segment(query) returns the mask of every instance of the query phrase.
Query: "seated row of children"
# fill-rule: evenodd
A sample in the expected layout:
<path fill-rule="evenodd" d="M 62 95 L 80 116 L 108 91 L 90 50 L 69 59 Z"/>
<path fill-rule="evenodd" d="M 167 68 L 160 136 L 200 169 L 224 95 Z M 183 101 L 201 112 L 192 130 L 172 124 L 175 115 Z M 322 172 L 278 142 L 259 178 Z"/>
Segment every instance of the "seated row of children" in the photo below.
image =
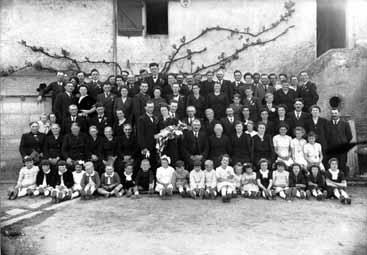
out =
<path fill-rule="evenodd" d="M 194 161 L 192 172 L 185 170 L 183 161 L 177 161 L 174 168 L 170 166 L 170 157 L 163 155 L 161 159 L 161 166 L 157 168 L 155 179 L 148 159 L 142 159 L 139 171 L 133 177 L 133 164 L 127 164 L 121 178 L 114 170 L 113 165 L 106 165 L 104 173 L 100 176 L 95 170 L 92 162 L 76 162 L 74 171 L 67 170 L 65 161 L 59 161 L 57 165 L 57 173 L 52 173 L 48 159 L 40 162 L 41 171 L 33 163 L 33 159 L 27 155 L 24 159 L 25 165 L 20 171 L 17 185 L 9 191 L 9 200 L 28 195 L 33 196 L 51 196 L 54 203 L 79 197 L 83 199 L 90 199 L 97 194 L 103 195 L 107 198 L 111 196 L 122 197 L 125 193 L 127 197 L 139 198 L 140 194 L 152 194 L 156 191 L 162 199 L 167 199 L 176 191 L 184 197 L 215 199 L 219 193 L 223 202 L 229 202 L 232 197 L 242 196 L 248 198 L 257 198 L 274 199 L 278 196 L 289 201 L 294 198 L 309 199 L 312 195 L 318 200 L 334 197 L 347 204 L 351 204 L 351 199 L 346 191 L 347 183 L 342 171 L 338 171 L 338 161 L 335 157 L 329 160 L 330 169 L 323 172 L 317 164 L 311 166 L 308 171 L 303 171 L 301 165 L 295 163 L 288 169 L 283 161 L 276 161 L 274 171 L 270 170 L 269 162 L 265 159 L 259 160 L 259 170 L 255 172 L 251 163 L 238 163 L 231 167 L 229 155 L 221 156 L 220 166 L 214 169 L 212 160 L 205 160 L 204 165 L 205 170 L 202 170 L 202 162 L 198 160 Z"/>

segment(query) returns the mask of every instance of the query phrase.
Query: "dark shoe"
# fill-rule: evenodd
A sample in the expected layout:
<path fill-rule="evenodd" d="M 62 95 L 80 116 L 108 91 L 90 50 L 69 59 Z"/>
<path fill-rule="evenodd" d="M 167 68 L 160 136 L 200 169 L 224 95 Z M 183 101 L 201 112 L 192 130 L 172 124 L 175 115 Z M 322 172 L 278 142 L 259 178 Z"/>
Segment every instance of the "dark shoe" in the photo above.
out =
<path fill-rule="evenodd" d="M 340 198 L 340 202 L 343 204 L 345 204 L 346 200 L 344 196 L 341 195 Z"/>
<path fill-rule="evenodd" d="M 306 192 L 306 200 L 309 200 L 311 196 L 311 193 L 308 189 Z"/>
<path fill-rule="evenodd" d="M 350 205 L 351 203 L 351 198 L 346 198 L 345 200 L 346 204 Z"/>

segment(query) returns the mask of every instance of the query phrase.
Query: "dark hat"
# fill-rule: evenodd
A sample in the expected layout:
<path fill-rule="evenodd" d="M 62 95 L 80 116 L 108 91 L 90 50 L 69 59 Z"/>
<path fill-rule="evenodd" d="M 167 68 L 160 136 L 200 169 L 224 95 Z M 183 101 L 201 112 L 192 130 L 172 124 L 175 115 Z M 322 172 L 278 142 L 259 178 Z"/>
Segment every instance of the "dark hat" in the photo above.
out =
<path fill-rule="evenodd" d="M 60 166 L 66 166 L 66 162 L 67 161 L 61 160 L 59 161 L 58 161 L 57 165 Z"/>
<path fill-rule="evenodd" d="M 30 156 L 25 156 L 24 158 L 24 162 L 28 162 L 33 161 L 33 158 Z"/>
<path fill-rule="evenodd" d="M 177 162 L 176 160 L 175 167 L 178 167 L 179 168 L 184 166 L 184 162 L 182 160 L 178 160 Z"/>
<path fill-rule="evenodd" d="M 74 162 L 74 165 L 77 166 L 78 165 L 83 166 L 84 165 L 84 161 L 80 160 L 78 160 Z"/>
<path fill-rule="evenodd" d="M 45 159 L 44 159 L 40 162 L 40 166 L 46 165 L 50 165 L 50 164 L 49 160 Z"/>

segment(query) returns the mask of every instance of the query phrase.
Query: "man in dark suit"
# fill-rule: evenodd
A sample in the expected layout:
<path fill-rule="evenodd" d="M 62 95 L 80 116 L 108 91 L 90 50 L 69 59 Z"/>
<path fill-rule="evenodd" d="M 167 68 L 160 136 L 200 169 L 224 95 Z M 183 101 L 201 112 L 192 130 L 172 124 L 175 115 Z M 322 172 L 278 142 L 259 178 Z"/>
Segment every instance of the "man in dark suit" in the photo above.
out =
<path fill-rule="evenodd" d="M 116 110 L 123 110 L 126 120 L 127 118 L 130 122 L 132 120 L 133 108 L 133 100 L 132 98 L 128 96 L 128 90 L 125 86 L 120 89 L 121 96 L 116 98 L 114 102 L 113 111 L 114 116 L 116 116 Z"/>
<path fill-rule="evenodd" d="M 72 166 L 75 161 L 79 160 L 83 160 L 83 161 L 87 160 L 90 153 L 89 154 L 89 149 L 88 136 L 85 134 L 80 132 L 80 129 L 77 123 L 73 123 L 71 127 L 71 133 L 64 136 L 63 140 L 62 149 L 62 153 L 63 157 L 66 161 L 69 166 Z"/>
<path fill-rule="evenodd" d="M 153 171 L 155 171 L 157 165 L 156 156 L 157 158 L 156 147 L 155 149 L 156 143 L 155 136 L 157 128 L 158 123 L 153 114 L 154 108 L 154 102 L 150 100 L 146 102 L 145 109 L 145 113 L 139 117 L 137 125 L 137 136 L 138 144 L 142 157 L 148 157 L 152 166 Z"/>
<path fill-rule="evenodd" d="M 287 80 L 281 80 L 282 88 L 276 91 L 274 95 L 274 102 L 277 106 L 278 105 L 282 104 L 286 106 L 288 111 L 292 111 L 293 109 L 294 100 L 296 99 L 296 92 L 292 89 L 289 88 L 289 84 Z"/>
<path fill-rule="evenodd" d="M 92 78 L 91 82 L 87 83 L 89 96 L 91 96 L 96 102 L 98 94 L 102 93 L 102 84 L 103 84 L 99 79 L 99 71 L 96 69 L 92 69 L 91 72 L 91 78 Z"/>
<path fill-rule="evenodd" d="M 97 103 L 101 103 L 104 107 L 106 116 L 110 119 L 113 120 L 114 115 L 113 110 L 114 102 L 116 97 L 117 96 L 111 93 L 111 86 L 109 83 L 105 83 L 103 86 L 103 93 L 99 94 L 97 97 Z"/>
<path fill-rule="evenodd" d="M 152 98 L 153 96 L 153 88 L 157 86 L 161 88 L 161 90 L 164 86 L 166 82 L 166 81 L 161 73 L 159 73 L 159 65 L 156 63 L 151 63 L 150 62 L 149 67 L 151 74 L 151 76 L 147 77 L 146 81 L 148 84 L 148 93 Z"/>
<path fill-rule="evenodd" d="M 85 117 L 81 116 L 78 115 L 78 107 L 75 105 L 73 104 L 69 106 L 69 113 L 63 121 L 62 128 L 61 127 L 62 134 L 67 134 L 71 132 L 70 128 L 71 128 L 72 123 L 78 123 L 81 132 L 85 133 L 89 132 L 88 131 L 87 123 Z"/>
<path fill-rule="evenodd" d="M 255 92 L 255 90 L 253 77 L 251 73 L 249 72 L 248 72 L 244 74 L 244 83 L 245 87 L 244 90 L 248 89 L 246 88 L 251 88 L 254 94 Z"/>
<path fill-rule="evenodd" d="M 74 89 L 73 83 L 69 82 L 65 84 L 65 92 L 61 93 L 58 94 L 55 100 L 54 108 L 54 112 L 56 116 L 57 120 L 57 121 L 61 126 L 69 111 L 69 106 L 76 103 L 76 99 L 72 93 Z"/>
<path fill-rule="evenodd" d="M 62 158 L 62 146 L 63 138 L 61 134 L 60 133 L 61 130 L 59 125 L 55 123 L 56 124 L 52 124 L 51 129 L 51 134 L 46 136 L 43 149 L 43 154 L 44 158 L 48 159 L 52 167 L 52 169 L 56 170 L 56 166 L 58 161 Z"/>
<path fill-rule="evenodd" d="M 235 118 L 234 113 L 234 111 L 232 107 L 227 107 L 226 112 L 226 117 L 222 118 L 220 121 L 223 127 L 223 133 L 229 137 L 231 137 L 235 132 L 235 125 L 236 121 L 239 121 L 239 119 Z"/>
<path fill-rule="evenodd" d="M 197 118 L 195 117 L 196 113 L 196 110 L 194 106 L 187 106 L 186 111 L 186 117 L 180 120 L 184 123 L 188 125 L 188 129 L 191 130 L 192 128 L 193 121 Z"/>
<path fill-rule="evenodd" d="M 305 111 L 309 112 L 311 106 L 317 104 L 319 97 L 315 83 L 314 83 L 309 80 L 309 76 L 307 72 L 305 71 L 304 71 L 300 73 L 300 78 L 302 85 L 297 89 L 298 97 L 302 97 L 304 101 Z"/>
<path fill-rule="evenodd" d="M 205 133 L 201 128 L 201 123 L 199 119 L 195 119 L 192 124 L 192 130 L 187 130 L 189 131 L 184 132 L 183 139 L 182 153 L 187 168 L 191 170 L 193 165 L 193 161 L 198 159 L 203 163 L 207 157 L 209 148 L 207 135 Z"/>
<path fill-rule="evenodd" d="M 26 133 L 22 135 L 19 147 L 19 151 L 23 159 L 26 156 L 31 156 L 36 164 L 37 164 L 42 156 L 44 143 L 45 139 L 45 135 L 39 132 L 39 125 L 37 122 L 33 122 L 29 124 L 30 128 L 30 132 Z"/>
<path fill-rule="evenodd" d="M 203 81 L 202 81 L 200 89 L 200 94 L 206 99 L 208 95 L 214 91 L 214 87 L 215 81 L 213 80 L 214 76 L 214 73 L 211 71 L 207 71 L 206 76 L 207 79 Z"/>
<path fill-rule="evenodd" d="M 173 101 L 177 102 L 177 107 L 176 114 L 175 118 L 179 120 L 185 117 L 186 103 L 186 98 L 182 95 L 179 92 L 179 85 L 176 83 L 175 82 L 172 86 L 172 94 L 169 98 L 169 103 L 171 104 L 172 100 Z"/>
<path fill-rule="evenodd" d="M 265 99 L 265 94 L 269 92 L 273 94 L 274 94 L 275 90 L 274 87 L 269 85 L 269 81 L 268 76 L 267 74 L 262 74 L 260 79 L 260 83 L 259 83 L 255 85 L 254 86 L 255 91 L 254 96 L 258 98 L 262 104 L 265 104 L 264 97 Z"/>
<path fill-rule="evenodd" d="M 140 92 L 133 97 L 133 103 L 132 101 L 133 107 L 132 105 L 134 119 L 135 123 L 139 118 L 139 117 L 145 113 L 145 107 L 146 103 L 150 98 L 151 97 L 147 94 L 148 90 L 148 83 L 144 82 L 143 81 L 140 85 Z"/>
<path fill-rule="evenodd" d="M 242 100 L 245 96 L 245 84 L 241 81 L 242 77 L 242 75 L 241 71 L 237 70 L 235 71 L 234 72 L 234 79 L 235 79 L 231 84 L 231 98 L 228 99 L 232 100 L 234 94 L 236 94 L 236 93 L 240 95 Z"/>
<path fill-rule="evenodd" d="M 216 76 L 218 80 L 218 82 L 221 86 L 221 92 L 226 95 L 228 100 L 231 102 L 232 102 L 232 95 L 233 93 L 231 89 L 232 86 L 230 81 L 224 79 L 224 72 L 223 70 L 219 70 L 218 72 L 217 70 Z"/>
<path fill-rule="evenodd" d="M 294 108 L 295 110 L 287 114 L 290 126 L 289 125 L 291 135 L 294 137 L 294 129 L 299 126 L 304 128 L 305 130 L 306 128 L 306 123 L 310 118 L 310 114 L 306 112 L 303 112 L 303 106 L 304 108 L 303 99 L 301 98 L 297 98 L 296 100 L 295 98 Z"/>
<path fill-rule="evenodd" d="M 55 100 L 58 94 L 64 92 L 64 84 L 65 86 L 64 79 L 64 73 L 62 72 L 57 72 L 57 81 L 51 82 L 46 88 L 42 89 L 39 90 L 39 95 L 37 99 L 39 103 L 40 102 L 41 102 L 43 98 L 47 93 L 52 92 L 52 112 L 54 112 L 54 106 Z"/>
<path fill-rule="evenodd" d="M 340 113 L 338 109 L 331 109 L 331 120 L 329 124 L 328 133 L 328 159 L 335 157 L 339 160 L 339 169 L 344 172 L 345 176 L 348 176 L 349 173 L 346 165 L 347 159 L 347 151 L 343 151 L 341 147 L 347 146 L 351 141 L 353 137 L 352 136 L 351 128 L 348 122 L 344 121 L 340 119 Z"/>
<path fill-rule="evenodd" d="M 112 127 L 113 123 L 113 121 L 106 116 L 104 112 L 104 107 L 102 104 L 98 103 L 95 105 L 96 109 L 97 115 L 91 117 L 87 120 L 88 124 L 88 127 L 92 126 L 96 126 L 98 131 L 98 135 L 103 137 L 104 135 L 104 131 L 105 127 L 110 126 Z"/>

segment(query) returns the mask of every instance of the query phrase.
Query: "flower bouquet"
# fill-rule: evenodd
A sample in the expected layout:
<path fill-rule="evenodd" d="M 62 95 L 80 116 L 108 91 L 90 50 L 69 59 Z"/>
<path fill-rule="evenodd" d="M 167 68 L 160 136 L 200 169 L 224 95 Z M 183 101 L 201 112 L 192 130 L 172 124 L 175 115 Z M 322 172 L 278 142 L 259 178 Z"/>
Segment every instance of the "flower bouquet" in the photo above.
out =
<path fill-rule="evenodd" d="M 182 135 L 183 135 L 183 130 L 185 130 L 188 128 L 186 124 L 180 121 L 179 121 L 177 125 L 172 125 L 168 126 L 160 131 L 159 133 L 155 135 L 156 141 L 157 139 L 156 146 L 157 152 L 158 152 L 160 156 L 161 154 L 165 148 L 168 141 L 169 140 L 174 139 Z"/>

